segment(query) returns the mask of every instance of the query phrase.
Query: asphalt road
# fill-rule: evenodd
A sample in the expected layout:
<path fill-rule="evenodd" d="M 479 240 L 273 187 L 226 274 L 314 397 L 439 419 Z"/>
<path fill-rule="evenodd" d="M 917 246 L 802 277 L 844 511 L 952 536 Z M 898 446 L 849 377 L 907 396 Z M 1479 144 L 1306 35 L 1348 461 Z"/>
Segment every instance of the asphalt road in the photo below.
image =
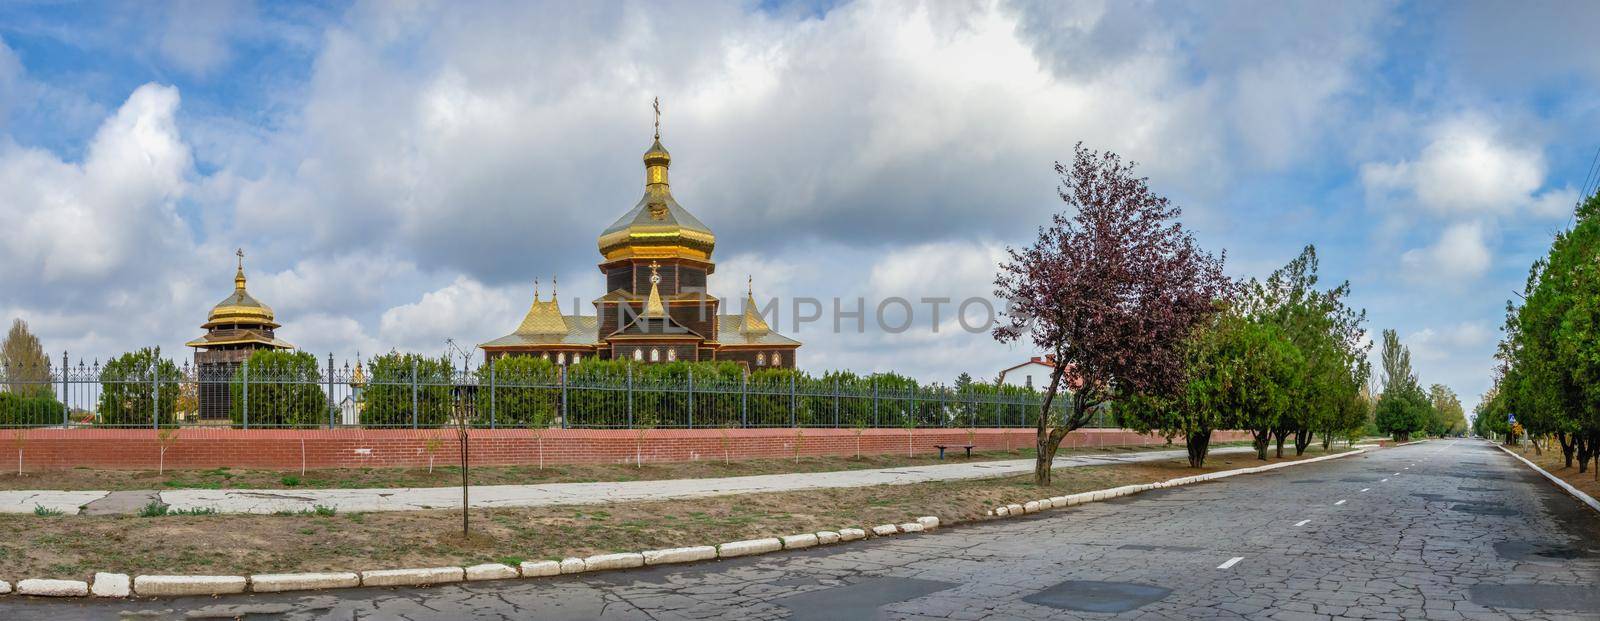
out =
<path fill-rule="evenodd" d="M 50 601 L 13 597 L 0 599 L 0 619 L 206 618 L 349 619 L 1180 619 L 1534 619 L 1559 618 L 1600 619 L 1600 517 L 1487 443 L 1448 441 L 1375 451 L 1366 455 L 1158 492 L 1075 508 L 916 535 L 732 561 L 571 577 L 407 590 L 362 589 L 316 594 L 136 601 Z"/>

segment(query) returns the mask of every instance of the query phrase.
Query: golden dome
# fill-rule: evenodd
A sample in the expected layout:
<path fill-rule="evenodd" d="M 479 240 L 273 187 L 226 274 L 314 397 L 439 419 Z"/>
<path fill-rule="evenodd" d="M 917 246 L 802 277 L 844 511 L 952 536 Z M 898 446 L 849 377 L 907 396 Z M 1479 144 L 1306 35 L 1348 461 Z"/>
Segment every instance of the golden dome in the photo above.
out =
<path fill-rule="evenodd" d="M 606 260 L 637 258 L 682 258 L 708 262 L 715 245 L 715 237 L 711 230 L 678 204 L 671 194 L 668 178 L 671 156 L 661 143 L 658 126 L 654 142 L 643 156 L 646 172 L 646 186 L 644 195 L 635 207 L 602 232 L 598 242 L 599 249 Z"/>
<path fill-rule="evenodd" d="M 208 321 L 201 328 L 210 329 L 216 326 L 233 324 L 259 326 L 274 328 L 280 327 L 274 320 L 274 313 L 270 307 L 252 297 L 246 289 L 246 278 L 242 268 L 242 251 L 241 253 L 235 279 L 235 290 L 226 298 L 213 307 L 208 315 Z"/>

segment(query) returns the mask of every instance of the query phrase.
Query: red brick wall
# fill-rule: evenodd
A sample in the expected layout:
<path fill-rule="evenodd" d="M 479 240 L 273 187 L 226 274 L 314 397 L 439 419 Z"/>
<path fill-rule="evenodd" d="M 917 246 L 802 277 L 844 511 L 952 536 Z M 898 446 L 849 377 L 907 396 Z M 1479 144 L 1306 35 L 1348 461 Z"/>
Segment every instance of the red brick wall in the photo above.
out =
<path fill-rule="evenodd" d="M 164 465 L 175 470 L 223 467 L 289 470 L 307 468 L 358 467 L 423 467 L 430 461 L 425 448 L 431 438 L 441 440 L 436 459 L 448 463 L 455 455 L 455 436 L 452 430 L 274 430 L 184 429 L 168 442 Z M 541 450 L 546 464 L 629 462 L 641 451 L 646 462 L 723 459 L 725 450 L 731 459 L 791 457 L 795 454 L 796 435 L 794 429 L 652 430 L 643 435 L 629 430 L 547 430 L 537 438 L 530 430 L 474 430 L 471 435 L 472 463 L 482 465 L 538 464 Z M 22 431 L 20 447 L 25 471 L 81 467 L 112 469 L 155 469 L 161 453 L 155 431 L 126 429 L 35 429 Z M 806 429 L 799 439 L 801 455 L 853 455 L 858 449 L 865 454 L 934 454 L 936 444 L 962 445 L 968 442 L 967 430 L 902 429 L 870 429 L 859 433 L 852 429 Z M 1163 439 L 1125 431 L 1096 429 L 1073 432 L 1062 444 L 1066 447 L 1165 444 Z M 977 429 L 970 436 L 979 450 L 1022 448 L 1033 444 L 1032 429 Z M 19 445 L 14 431 L 6 431 L 6 457 L 0 463 L 14 463 Z M 1214 442 L 1249 439 L 1246 432 L 1217 432 Z"/>

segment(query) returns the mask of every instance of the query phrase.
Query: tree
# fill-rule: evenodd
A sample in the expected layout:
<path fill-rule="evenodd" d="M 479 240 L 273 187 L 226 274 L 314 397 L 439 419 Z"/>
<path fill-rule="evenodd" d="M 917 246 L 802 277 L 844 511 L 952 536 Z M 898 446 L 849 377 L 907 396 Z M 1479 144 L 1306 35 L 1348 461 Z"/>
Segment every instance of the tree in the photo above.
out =
<path fill-rule="evenodd" d="M 322 386 L 323 377 L 315 356 L 307 352 L 271 350 L 258 350 L 253 352 L 231 380 L 231 396 L 230 419 L 234 426 L 250 425 L 265 427 L 314 427 L 329 423 L 330 409 L 328 397 Z"/>
<path fill-rule="evenodd" d="M 1429 390 L 1429 399 L 1433 416 L 1430 420 L 1428 430 L 1429 434 L 1440 438 L 1459 434 L 1465 432 L 1467 428 L 1464 409 L 1457 396 L 1450 388 L 1441 384 L 1433 384 Z"/>
<path fill-rule="evenodd" d="M 102 368 L 99 377 L 101 393 L 98 403 L 99 424 L 123 426 L 173 425 L 175 420 L 174 414 L 179 394 L 180 373 L 172 360 L 161 358 L 160 348 L 144 348 L 134 352 L 126 353 L 111 360 Z"/>
<path fill-rule="evenodd" d="M 0 375 L 10 393 L 24 398 L 41 397 L 53 397 L 54 391 L 51 383 L 49 359 L 45 354 L 38 338 L 32 334 L 26 322 L 20 318 L 15 319 L 3 342 L 0 342 Z"/>
<path fill-rule="evenodd" d="M 456 413 L 452 393 L 453 385 L 450 362 L 445 358 L 430 358 L 416 354 L 391 352 L 372 359 L 368 364 L 369 382 L 363 393 L 365 405 L 360 414 L 362 425 L 371 427 L 402 426 L 439 427 L 449 422 Z"/>
<path fill-rule="evenodd" d="M 1383 330 L 1381 357 L 1383 372 L 1383 392 L 1379 398 L 1375 415 L 1377 426 L 1380 432 L 1389 434 L 1398 442 L 1409 441 L 1411 433 L 1425 430 L 1431 417 L 1431 406 L 1412 370 L 1409 349 L 1400 343 L 1396 330 Z"/>
<path fill-rule="evenodd" d="M 1203 251 L 1177 220 L 1181 210 L 1147 188 L 1147 179 L 1133 176 L 1134 163 L 1124 163 L 1116 154 L 1089 151 L 1076 144 L 1072 165 L 1055 164 L 1062 181 L 1058 194 L 1073 213 L 1057 212 L 1030 248 L 1010 248 L 995 281 L 997 296 L 1008 301 L 1003 323 L 993 333 L 1000 342 L 1026 341 L 1052 356 L 1056 363 L 1036 417 L 1036 484 L 1050 485 L 1053 459 L 1065 435 L 1089 423 L 1095 407 L 1117 395 L 1172 395 L 1182 386 L 1183 343 L 1193 329 L 1215 312 L 1213 301 L 1226 296 L 1233 284 L 1222 272 L 1222 260 Z M 1071 370 L 1071 406 L 1060 417 L 1052 416 L 1054 398 L 1063 391 L 1063 377 Z"/>

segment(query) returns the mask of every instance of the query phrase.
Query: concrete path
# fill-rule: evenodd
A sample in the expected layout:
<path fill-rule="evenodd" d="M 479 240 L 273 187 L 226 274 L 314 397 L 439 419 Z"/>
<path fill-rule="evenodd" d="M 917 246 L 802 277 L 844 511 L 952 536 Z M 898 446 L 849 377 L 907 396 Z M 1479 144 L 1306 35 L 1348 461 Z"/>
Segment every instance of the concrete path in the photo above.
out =
<path fill-rule="evenodd" d="M 741 559 L 558 577 L 404 589 L 367 588 L 322 592 L 131 601 L 0 599 L 0 618 L 11 620 L 250 618 L 301 620 L 605 619 L 610 620 L 994 619 L 1010 621 L 1091 619 L 1464 620 L 1600 618 L 1600 523 L 1594 513 L 1510 457 L 1485 443 L 1444 440 L 1199 485 L 1149 492 L 1114 501 L 903 536 Z"/>
<path fill-rule="evenodd" d="M 590 504 L 677 499 L 765 492 L 907 484 L 934 481 L 992 478 L 1033 472 L 1033 459 L 966 462 L 895 468 L 696 479 L 521 485 L 474 486 L 470 492 L 473 507 L 521 507 Z M 320 505 L 344 512 L 397 511 L 460 508 L 459 487 L 436 488 L 310 489 L 280 490 L 220 490 L 190 489 L 141 492 L 54 492 L 16 491 L 0 492 L 0 512 L 20 513 L 32 512 L 35 503 L 68 513 L 135 513 L 155 494 L 173 510 L 213 509 L 220 513 L 268 513 L 309 511 Z M 1166 460 L 1186 457 L 1182 449 L 1119 454 L 1058 457 L 1054 467 L 1061 468 Z M 1211 450 L 1212 455 L 1250 453 L 1250 447 L 1228 447 Z"/>

